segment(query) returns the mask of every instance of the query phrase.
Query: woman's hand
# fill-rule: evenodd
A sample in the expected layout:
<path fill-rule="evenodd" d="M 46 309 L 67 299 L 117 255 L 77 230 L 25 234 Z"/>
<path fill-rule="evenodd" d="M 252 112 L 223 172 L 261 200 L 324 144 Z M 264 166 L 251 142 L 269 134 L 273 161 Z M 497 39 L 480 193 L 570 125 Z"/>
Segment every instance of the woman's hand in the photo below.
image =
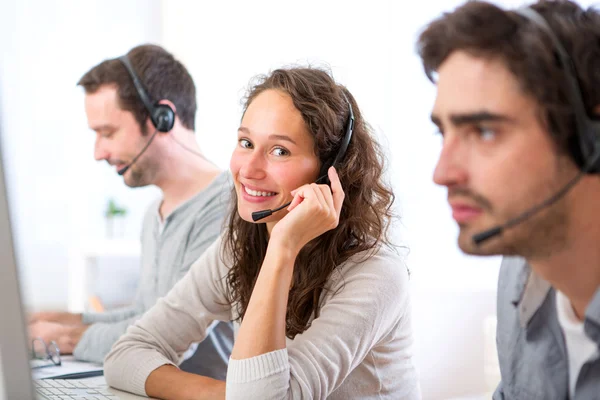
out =
<path fill-rule="evenodd" d="M 328 231 L 337 227 L 342 206 L 345 195 L 335 168 L 329 167 L 328 174 L 331 184 L 331 188 L 327 185 L 310 184 L 304 185 L 292 192 L 294 197 L 288 209 L 289 213 L 276 224 L 270 235 L 270 243 L 274 242 L 296 254 L 310 241 Z"/>
<path fill-rule="evenodd" d="M 257 279 L 231 355 L 232 360 L 240 360 L 286 348 L 286 314 L 290 284 L 292 280 L 295 259 L 300 250 L 310 241 L 323 233 L 336 227 L 338 223 L 344 195 L 338 176 L 334 168 L 329 168 L 328 175 L 331 181 L 331 189 L 326 185 L 305 185 L 293 191 L 294 198 L 288 209 L 289 213 L 276 224 L 271 232 L 267 252 Z"/>

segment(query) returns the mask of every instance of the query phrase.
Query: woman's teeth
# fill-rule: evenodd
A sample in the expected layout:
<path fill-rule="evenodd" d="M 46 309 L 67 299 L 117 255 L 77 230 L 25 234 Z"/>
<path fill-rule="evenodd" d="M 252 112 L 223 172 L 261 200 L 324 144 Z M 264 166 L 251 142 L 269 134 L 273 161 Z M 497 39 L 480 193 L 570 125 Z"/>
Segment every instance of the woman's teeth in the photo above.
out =
<path fill-rule="evenodd" d="M 272 192 L 268 192 L 256 191 L 250 189 L 244 186 L 244 191 L 245 189 L 246 193 L 252 196 L 260 197 L 260 196 L 264 197 L 273 196 L 277 193 Z"/>

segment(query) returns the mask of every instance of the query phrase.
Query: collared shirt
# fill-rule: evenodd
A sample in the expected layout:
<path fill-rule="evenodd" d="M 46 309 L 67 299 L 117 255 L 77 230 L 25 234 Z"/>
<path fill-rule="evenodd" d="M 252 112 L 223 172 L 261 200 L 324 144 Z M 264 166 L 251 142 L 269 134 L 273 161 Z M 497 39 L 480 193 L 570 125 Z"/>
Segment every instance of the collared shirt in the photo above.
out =
<path fill-rule="evenodd" d="M 516 257 L 505 257 L 502 263 L 498 285 L 497 314 L 497 346 L 502 381 L 493 396 L 494 400 L 507 399 L 547 400 L 560 399 L 569 399 L 569 370 L 568 355 L 562 330 L 558 320 L 556 305 L 556 291 L 549 283 L 534 273 L 524 259 Z M 577 378 L 573 400 L 600 399 L 600 355 L 597 350 L 595 355 L 583 365 Z M 586 311 L 584 325 L 586 335 L 600 346 L 600 287 L 593 297 Z"/>

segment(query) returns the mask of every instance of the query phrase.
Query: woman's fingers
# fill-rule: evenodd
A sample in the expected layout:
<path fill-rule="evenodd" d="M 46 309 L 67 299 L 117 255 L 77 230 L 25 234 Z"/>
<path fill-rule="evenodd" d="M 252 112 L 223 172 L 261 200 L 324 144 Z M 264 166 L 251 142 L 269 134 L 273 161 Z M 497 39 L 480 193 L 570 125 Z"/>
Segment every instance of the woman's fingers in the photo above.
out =
<path fill-rule="evenodd" d="M 291 211 L 303 201 L 305 199 L 300 195 L 298 195 L 298 191 L 302 188 L 295 189 L 297 190 L 292 191 L 293 196 L 294 196 L 292 200 L 290 205 L 287 208 L 288 211 Z"/>
<path fill-rule="evenodd" d="M 328 203 L 326 199 L 326 193 L 323 192 L 323 185 L 319 185 L 315 183 L 314 183 L 310 185 L 310 186 L 315 195 L 316 202 L 315 206 L 316 206 L 318 210 L 327 210 L 328 206 Z M 324 189 L 328 189 L 327 187 Z"/>
<path fill-rule="evenodd" d="M 345 195 L 335 168 L 332 167 L 327 171 L 331 182 L 331 188 L 326 185 L 319 185 L 315 183 L 304 185 L 296 189 L 291 192 L 294 197 L 290 205 L 287 209 L 291 211 L 305 201 L 309 201 L 308 207 L 312 207 L 316 216 L 324 217 L 333 219 L 336 225 L 338 221 Z"/>
<path fill-rule="evenodd" d="M 334 204 L 331 188 L 327 185 L 318 185 L 318 188 L 321 193 L 323 197 L 323 201 L 325 202 L 325 205 L 332 215 L 337 215 L 336 210 Z"/>
<path fill-rule="evenodd" d="M 316 193 L 314 189 L 313 184 L 306 184 L 292 191 L 292 193 L 294 196 L 290 205 L 288 208 L 288 212 L 292 210 L 301 203 L 308 199 L 314 206 L 315 201 L 318 205 L 321 201 Z"/>

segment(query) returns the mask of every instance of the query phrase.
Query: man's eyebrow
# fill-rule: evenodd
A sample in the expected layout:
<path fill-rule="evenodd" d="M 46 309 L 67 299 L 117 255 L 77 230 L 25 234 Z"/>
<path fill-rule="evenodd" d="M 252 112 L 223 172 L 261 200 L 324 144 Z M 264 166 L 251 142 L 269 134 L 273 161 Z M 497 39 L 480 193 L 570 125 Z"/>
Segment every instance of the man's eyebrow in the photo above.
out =
<path fill-rule="evenodd" d="M 103 125 L 91 126 L 90 125 L 90 129 L 97 132 L 100 131 L 111 130 L 116 128 L 113 125 L 109 124 L 101 124 Z"/>
<path fill-rule="evenodd" d="M 463 125 L 474 124 L 484 122 L 514 122 L 514 120 L 508 116 L 503 114 L 488 112 L 490 111 L 478 111 L 480 112 L 454 114 L 450 115 L 450 120 L 452 124 L 458 126 Z M 435 116 L 432 116 L 432 121 L 434 120 Z"/>
<path fill-rule="evenodd" d="M 435 115 L 436 114 L 431 114 L 430 118 L 433 124 L 434 123 L 437 127 L 441 126 L 441 122 L 440 118 Z"/>

